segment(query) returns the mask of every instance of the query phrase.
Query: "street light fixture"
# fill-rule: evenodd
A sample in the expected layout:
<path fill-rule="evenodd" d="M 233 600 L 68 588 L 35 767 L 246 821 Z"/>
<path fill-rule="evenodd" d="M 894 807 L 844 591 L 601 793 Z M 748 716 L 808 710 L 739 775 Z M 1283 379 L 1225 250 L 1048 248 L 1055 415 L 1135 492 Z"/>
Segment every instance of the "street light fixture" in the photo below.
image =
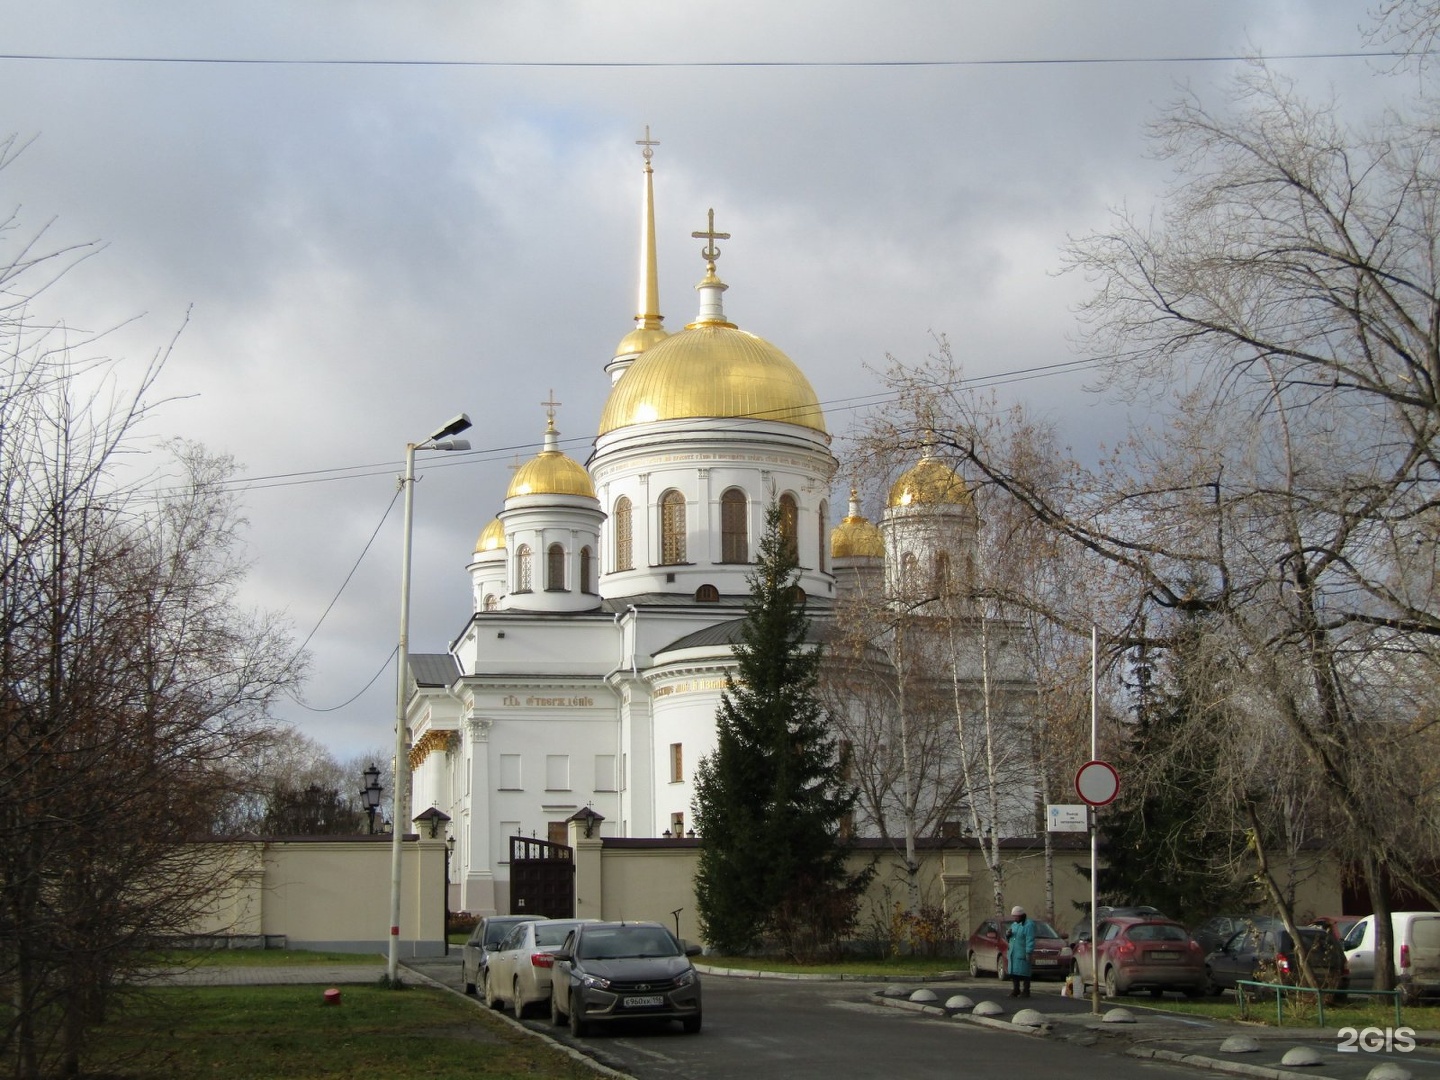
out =
<path fill-rule="evenodd" d="M 381 801 L 383 789 L 379 782 L 380 772 L 379 768 L 373 763 L 361 773 L 365 784 L 360 791 L 363 806 L 368 818 L 368 831 L 371 836 L 375 833 L 375 817 Z"/>
<path fill-rule="evenodd" d="M 406 444 L 405 475 L 401 481 L 404 493 L 400 618 L 397 658 L 397 672 L 393 814 L 394 828 L 391 847 L 390 931 L 387 972 L 389 986 L 399 986 L 398 972 L 401 895 L 401 875 L 404 833 L 401 823 L 410 819 L 406 809 L 410 785 L 408 728 L 406 710 L 408 639 L 415 456 L 417 450 L 460 451 L 471 449 L 468 441 L 452 437 L 472 426 L 467 414 L 461 413 L 420 442 Z"/>

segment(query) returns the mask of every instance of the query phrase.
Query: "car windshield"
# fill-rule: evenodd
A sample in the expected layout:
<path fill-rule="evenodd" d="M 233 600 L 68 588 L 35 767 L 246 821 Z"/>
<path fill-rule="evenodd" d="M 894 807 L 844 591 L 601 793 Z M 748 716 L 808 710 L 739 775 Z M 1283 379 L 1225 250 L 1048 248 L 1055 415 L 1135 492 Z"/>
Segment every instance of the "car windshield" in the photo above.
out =
<path fill-rule="evenodd" d="M 1048 923 L 1041 921 L 1034 922 L 1035 930 L 1035 936 L 1038 938 L 1058 938 L 1062 936 Z"/>
<path fill-rule="evenodd" d="M 552 921 L 543 923 L 536 923 L 534 929 L 536 946 L 560 946 L 577 924 L 573 922 L 559 921 Z"/>
<path fill-rule="evenodd" d="M 1188 939 L 1188 934 L 1181 926 L 1168 924 L 1138 924 L 1130 928 L 1128 935 L 1131 941 L 1184 941 Z"/>
<path fill-rule="evenodd" d="M 662 928 L 637 926 L 599 929 L 584 934 L 581 939 L 578 954 L 582 959 L 609 959 L 676 956 L 681 952 L 671 935 Z"/>

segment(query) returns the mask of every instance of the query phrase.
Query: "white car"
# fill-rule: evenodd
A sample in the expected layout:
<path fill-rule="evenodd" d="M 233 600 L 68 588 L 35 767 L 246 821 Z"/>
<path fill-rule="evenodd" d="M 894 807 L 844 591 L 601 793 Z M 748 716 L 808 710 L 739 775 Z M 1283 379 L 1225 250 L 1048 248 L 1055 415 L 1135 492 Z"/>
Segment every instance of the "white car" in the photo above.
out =
<path fill-rule="evenodd" d="M 533 1005 L 549 1003 L 551 996 L 551 972 L 553 965 L 553 953 L 559 950 L 571 930 L 581 923 L 598 921 L 593 919 L 571 919 L 521 923 L 514 928 L 488 960 L 488 975 L 484 985 L 484 1000 L 491 1009 L 502 1009 L 508 1002 L 518 1018 L 523 1018 Z"/>
<path fill-rule="evenodd" d="M 1407 1003 L 1415 1002 L 1422 997 L 1440 995 L 1440 912 L 1395 912 L 1391 914 L 1392 926 L 1393 963 L 1397 977 L 1397 985 Z M 1346 935 L 1343 945 L 1350 974 L 1351 988 L 1368 989 L 1373 985 L 1376 962 L 1376 938 L 1373 915 L 1368 915 L 1356 922 Z"/>

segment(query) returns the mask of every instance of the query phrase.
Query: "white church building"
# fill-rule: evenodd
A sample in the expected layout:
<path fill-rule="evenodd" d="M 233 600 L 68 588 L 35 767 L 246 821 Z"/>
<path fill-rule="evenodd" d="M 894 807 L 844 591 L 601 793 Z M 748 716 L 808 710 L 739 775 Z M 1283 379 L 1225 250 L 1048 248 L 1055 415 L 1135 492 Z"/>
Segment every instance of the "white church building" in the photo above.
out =
<path fill-rule="evenodd" d="M 747 582 L 769 504 L 778 502 L 802 564 L 799 582 L 813 618 L 823 619 L 847 589 L 882 586 L 904 565 L 952 557 L 907 549 L 930 534 L 905 526 L 906 518 L 928 497 L 968 504 L 963 483 L 939 461 L 924 459 L 910 472 L 924 483 L 892 486 L 884 530 L 860 517 L 857 505 L 832 528 L 832 491 L 838 466 L 817 395 L 801 369 L 776 346 L 726 319 L 715 225 L 693 235 L 706 241 L 696 318 L 681 330 L 666 332 L 659 313 L 650 144 L 645 143 L 638 315 L 605 369 L 611 384 L 591 456 L 584 465 L 560 451 L 552 403 L 542 451 L 515 471 L 494 520 L 483 527 L 469 564 L 474 612 L 446 652 L 410 655 L 408 705 L 412 815 L 432 807 L 449 816 L 451 907 L 478 914 L 509 910 L 508 838 L 517 835 L 564 842 L 566 819 L 587 808 L 603 817 L 603 836 L 656 837 L 689 833 L 695 768 L 716 743 L 716 715 L 749 590 Z"/>

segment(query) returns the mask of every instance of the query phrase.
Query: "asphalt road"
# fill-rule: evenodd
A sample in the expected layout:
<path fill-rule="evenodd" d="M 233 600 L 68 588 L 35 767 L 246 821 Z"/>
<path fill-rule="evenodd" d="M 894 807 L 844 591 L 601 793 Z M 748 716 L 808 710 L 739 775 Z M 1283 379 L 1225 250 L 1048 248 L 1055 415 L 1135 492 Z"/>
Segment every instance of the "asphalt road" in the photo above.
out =
<path fill-rule="evenodd" d="M 788 1080 L 852 1080 L 964 1076 L 978 1080 L 1012 1080 L 1017 1076 L 1042 1076 L 1049 1080 L 1127 1080 L 1212 1077 L 1216 1074 L 1184 1066 L 1147 1062 L 1124 1056 L 1127 1041 L 1093 1036 L 1038 1038 L 888 1007 L 876 1002 L 873 984 L 740 979 L 704 977 L 704 1032 L 685 1036 L 677 1024 L 638 1023 L 606 1029 L 578 1041 L 546 1019 L 523 1022 L 610 1067 L 644 1080 L 756 1080 L 783 1075 Z M 460 990 L 458 957 L 447 961 L 415 962 L 408 965 Z M 995 994 L 993 979 L 983 986 L 987 994 Z"/>

